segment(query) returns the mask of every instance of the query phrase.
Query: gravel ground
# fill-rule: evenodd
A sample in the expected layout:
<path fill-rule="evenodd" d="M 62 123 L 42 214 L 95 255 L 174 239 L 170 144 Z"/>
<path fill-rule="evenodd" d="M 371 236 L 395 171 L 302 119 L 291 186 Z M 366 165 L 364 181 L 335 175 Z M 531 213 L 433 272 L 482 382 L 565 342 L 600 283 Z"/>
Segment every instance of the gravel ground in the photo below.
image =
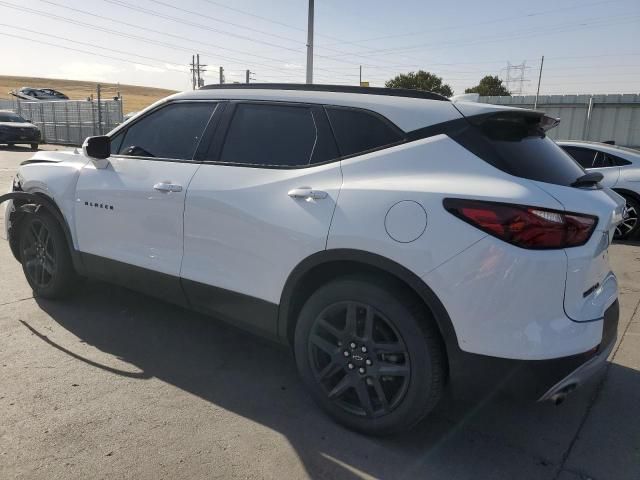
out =
<path fill-rule="evenodd" d="M 621 316 L 618 343 L 606 371 L 559 406 L 524 402 L 494 391 L 491 385 L 462 392 L 449 391 L 439 408 L 417 429 L 398 438 L 372 439 L 342 429 L 321 413 L 303 389 L 288 351 L 211 319 L 120 288 L 93 281 L 78 286 L 77 294 L 63 304 L 33 298 L 18 263 L 13 259 L 6 242 L 0 240 L 0 479 L 130 479 L 264 478 L 523 479 L 640 479 L 640 324 L 640 246 L 613 245 L 612 262 L 621 284 Z M 19 163 L 31 154 L 23 149 L 0 149 L 0 190 L 5 191 Z"/>

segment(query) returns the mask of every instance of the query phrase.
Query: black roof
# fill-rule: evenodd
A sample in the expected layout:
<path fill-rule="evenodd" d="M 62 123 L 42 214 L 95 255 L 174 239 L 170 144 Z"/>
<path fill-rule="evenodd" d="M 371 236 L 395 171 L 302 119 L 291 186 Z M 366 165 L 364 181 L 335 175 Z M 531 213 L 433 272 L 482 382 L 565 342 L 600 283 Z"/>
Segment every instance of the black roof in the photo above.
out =
<path fill-rule="evenodd" d="M 350 93 L 378 95 L 404 97 L 426 99 L 444 101 L 450 101 L 446 97 L 436 93 L 419 90 L 392 88 L 369 87 L 338 85 L 312 84 L 276 83 L 247 83 L 243 84 L 214 84 L 201 87 L 201 89 L 207 90 L 224 89 L 244 89 L 295 90 L 301 91 L 330 92 Z"/>

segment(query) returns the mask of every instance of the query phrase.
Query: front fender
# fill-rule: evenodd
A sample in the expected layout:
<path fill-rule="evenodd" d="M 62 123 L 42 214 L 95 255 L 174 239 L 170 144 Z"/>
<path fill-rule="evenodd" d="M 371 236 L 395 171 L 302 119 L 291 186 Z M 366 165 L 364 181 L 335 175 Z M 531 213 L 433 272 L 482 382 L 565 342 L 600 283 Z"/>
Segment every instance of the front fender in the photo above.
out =
<path fill-rule="evenodd" d="M 59 208 L 53 200 L 42 194 L 18 191 L 15 191 L 0 195 L 0 205 L 5 202 L 10 201 L 11 203 L 5 213 L 5 226 L 7 238 L 15 258 L 20 262 L 20 256 L 17 247 L 17 239 L 13 230 L 18 224 L 20 218 L 25 215 L 31 215 L 36 213 L 43 209 L 57 220 L 63 231 L 65 236 L 75 269 L 79 273 L 84 272 L 81 257 L 74 247 L 72 238 L 69 227 Z"/>

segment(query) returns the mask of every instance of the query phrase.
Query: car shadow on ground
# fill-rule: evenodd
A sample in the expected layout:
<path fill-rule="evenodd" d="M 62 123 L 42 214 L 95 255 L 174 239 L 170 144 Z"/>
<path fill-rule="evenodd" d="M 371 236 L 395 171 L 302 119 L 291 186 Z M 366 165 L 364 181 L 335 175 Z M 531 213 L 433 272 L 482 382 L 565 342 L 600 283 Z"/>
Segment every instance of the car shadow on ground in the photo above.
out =
<path fill-rule="evenodd" d="M 297 375 L 294 362 L 289 350 L 235 329 L 212 319 L 127 290 L 97 282 L 89 282 L 80 287 L 80 292 L 67 302 L 54 302 L 38 299 L 39 306 L 61 326 L 92 346 L 136 366 L 141 373 L 131 374 L 101 365 L 53 342 L 25 322 L 27 327 L 49 345 L 95 367 L 115 374 L 141 379 L 155 377 L 238 415 L 248 418 L 280 433 L 291 443 L 311 478 L 360 478 L 364 474 L 379 478 L 447 478 L 554 478 L 589 408 L 590 399 L 597 391 L 598 380 L 567 399 L 563 405 L 539 404 L 516 399 L 474 379 L 474 373 L 470 372 L 463 392 L 448 390 L 442 403 L 419 427 L 408 433 L 394 437 L 372 438 L 353 433 L 337 425 L 321 412 L 306 393 Z M 611 365 L 621 376 L 621 395 L 637 393 L 640 376 L 636 371 Z M 623 411 L 611 410 L 620 437 L 632 438 L 640 429 L 638 420 L 623 421 Z"/>

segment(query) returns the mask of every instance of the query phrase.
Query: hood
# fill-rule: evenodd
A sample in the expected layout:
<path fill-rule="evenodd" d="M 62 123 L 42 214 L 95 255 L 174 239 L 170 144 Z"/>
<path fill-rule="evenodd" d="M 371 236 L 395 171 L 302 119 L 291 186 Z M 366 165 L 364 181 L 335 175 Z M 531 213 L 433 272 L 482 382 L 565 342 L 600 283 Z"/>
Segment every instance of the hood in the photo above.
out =
<path fill-rule="evenodd" d="M 37 126 L 31 123 L 27 122 L 0 122 L 0 126 L 5 126 L 17 128 L 38 128 Z"/>
<path fill-rule="evenodd" d="M 85 164 L 88 160 L 83 154 L 82 156 L 80 149 L 74 148 L 75 149 L 56 151 L 40 151 L 35 154 L 29 159 L 21 163 L 21 165 L 26 165 L 36 163 L 70 163 Z"/>

